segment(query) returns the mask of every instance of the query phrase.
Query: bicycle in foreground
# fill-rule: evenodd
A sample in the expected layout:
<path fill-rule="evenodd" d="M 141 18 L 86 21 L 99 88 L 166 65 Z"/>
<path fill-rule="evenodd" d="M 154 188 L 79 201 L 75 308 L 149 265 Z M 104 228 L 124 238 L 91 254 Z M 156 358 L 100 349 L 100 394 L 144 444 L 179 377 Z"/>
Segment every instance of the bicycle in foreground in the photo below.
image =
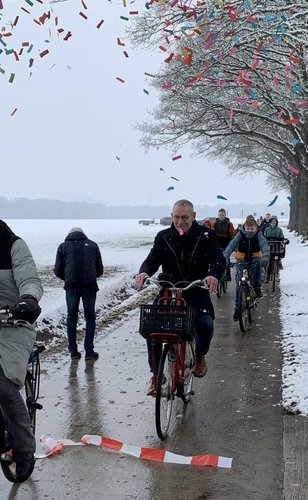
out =
<path fill-rule="evenodd" d="M 197 286 L 208 288 L 203 280 L 197 280 L 184 287 L 180 287 L 166 280 L 158 280 L 154 278 L 147 278 L 146 284 L 154 283 L 163 290 L 163 294 L 158 300 L 156 304 L 148 305 L 141 305 L 140 316 L 140 332 L 143 337 L 151 339 L 152 345 L 153 367 L 153 376 L 156 389 L 155 404 L 155 416 L 156 430 L 160 439 L 166 439 L 171 422 L 175 422 L 176 414 L 174 402 L 176 398 L 180 398 L 184 404 L 188 404 L 194 392 L 192 388 L 193 384 L 193 374 L 196 363 L 195 344 L 194 311 L 193 306 L 187 306 L 186 301 L 182 297 L 182 292 Z M 161 345 L 162 351 L 159 364 L 157 369 L 155 358 L 155 347 L 157 343 Z"/>
<path fill-rule="evenodd" d="M 249 326 L 254 320 L 254 316 L 255 308 L 257 304 L 256 298 L 256 294 L 253 285 L 253 280 L 251 274 L 250 268 L 245 267 L 241 278 L 239 282 L 237 294 L 238 313 L 240 329 L 244 334 L 246 332 Z"/>
<path fill-rule="evenodd" d="M 272 291 L 275 292 L 277 282 L 279 279 L 279 274 L 281 263 L 281 259 L 285 257 L 286 245 L 289 244 L 289 240 L 285 238 L 281 239 L 267 238 L 267 242 L 270 247 L 270 259 L 267 270 L 267 278 L 265 282 L 272 282 Z"/>
<path fill-rule="evenodd" d="M 45 347 L 42 345 L 35 344 L 30 356 L 25 381 L 25 399 L 27 408 L 29 415 L 31 428 L 33 435 L 35 435 L 36 423 L 36 411 L 40 410 L 44 407 L 38 402 L 40 385 L 40 353 L 44 351 Z M 19 482 L 16 477 L 16 466 L 11 457 L 11 449 L 8 436 L 7 426 L 0 406 L 0 462 L 3 473 L 7 480 L 14 483 Z M 8 307 L 7 308 L 0 309 L 0 325 L 24 325 L 25 322 L 14 318 Z M 32 470 L 29 475 L 30 477 Z"/>

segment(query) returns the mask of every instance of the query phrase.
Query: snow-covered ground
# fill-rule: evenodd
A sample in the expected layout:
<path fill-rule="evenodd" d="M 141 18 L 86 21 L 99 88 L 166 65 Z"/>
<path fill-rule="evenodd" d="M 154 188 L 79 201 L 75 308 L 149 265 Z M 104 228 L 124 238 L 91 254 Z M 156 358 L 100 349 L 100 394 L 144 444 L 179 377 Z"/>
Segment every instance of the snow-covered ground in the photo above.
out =
<path fill-rule="evenodd" d="M 33 254 L 44 283 L 44 295 L 41 302 L 42 312 L 38 326 L 39 330 L 46 328 L 58 335 L 65 335 L 65 316 L 66 312 L 65 297 L 61 281 L 54 277 L 52 271 L 57 247 L 72 227 L 81 226 L 89 238 L 99 243 L 105 267 L 105 273 L 99 280 L 100 290 L 97 297 L 97 307 L 100 316 L 107 320 L 126 308 L 137 305 L 140 297 L 133 286 L 133 277 L 151 247 L 155 234 L 164 227 L 158 224 L 147 226 L 139 225 L 137 220 L 85 220 L 81 221 L 57 220 L 9 220 L 7 222 L 14 232 L 25 239 Z M 284 269 L 281 273 L 280 282 L 281 295 L 280 304 L 280 319 L 282 326 L 283 376 L 283 405 L 289 411 L 308 415 L 308 244 L 302 243 L 300 238 L 284 229 L 284 233 L 290 240 L 284 261 Z M 81 314 L 80 326 L 83 327 L 83 319 Z M 235 224 L 242 221 L 233 220 Z"/>

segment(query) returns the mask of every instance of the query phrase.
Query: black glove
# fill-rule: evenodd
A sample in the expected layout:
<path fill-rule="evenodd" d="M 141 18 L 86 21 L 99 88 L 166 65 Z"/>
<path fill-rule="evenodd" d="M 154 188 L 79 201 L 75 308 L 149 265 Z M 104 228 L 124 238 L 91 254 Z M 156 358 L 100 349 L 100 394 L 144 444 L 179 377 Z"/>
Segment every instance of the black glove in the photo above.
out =
<path fill-rule="evenodd" d="M 29 322 L 30 324 L 34 323 L 40 314 L 41 313 L 41 309 L 37 301 L 33 296 L 29 295 L 23 295 L 19 297 L 18 303 L 14 307 L 12 312 L 15 319 L 17 319 Z"/>

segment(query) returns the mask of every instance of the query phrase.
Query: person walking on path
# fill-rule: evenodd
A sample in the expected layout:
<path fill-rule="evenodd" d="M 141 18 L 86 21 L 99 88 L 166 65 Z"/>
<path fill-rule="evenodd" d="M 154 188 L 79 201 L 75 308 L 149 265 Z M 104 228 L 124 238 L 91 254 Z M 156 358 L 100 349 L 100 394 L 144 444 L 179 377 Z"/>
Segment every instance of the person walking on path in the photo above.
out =
<path fill-rule="evenodd" d="M 64 242 L 59 245 L 57 252 L 54 270 L 55 275 L 64 281 L 64 288 L 66 292 L 67 316 L 67 326 L 68 348 L 71 355 L 71 359 L 76 360 L 81 359 L 81 353 L 78 352 L 76 335 L 79 305 L 81 298 L 83 305 L 84 313 L 86 324 L 86 330 L 84 342 L 85 356 L 85 360 L 96 360 L 100 355 L 94 351 L 94 339 L 96 319 L 95 310 L 96 295 L 99 289 L 97 283 L 97 278 L 103 274 L 104 269 L 101 254 L 97 243 L 88 239 L 83 230 L 77 227 L 70 230 Z"/>

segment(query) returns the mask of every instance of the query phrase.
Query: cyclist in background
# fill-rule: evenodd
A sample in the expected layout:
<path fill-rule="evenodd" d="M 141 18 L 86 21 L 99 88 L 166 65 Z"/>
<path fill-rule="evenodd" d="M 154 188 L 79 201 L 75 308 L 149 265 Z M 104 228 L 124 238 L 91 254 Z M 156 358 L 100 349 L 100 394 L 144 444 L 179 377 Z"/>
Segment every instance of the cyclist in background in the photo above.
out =
<path fill-rule="evenodd" d="M 218 212 L 218 216 L 214 222 L 211 227 L 215 233 L 219 244 L 222 250 L 224 250 L 236 234 L 236 231 L 231 221 L 226 216 L 226 210 L 222 208 Z M 227 268 L 226 275 L 228 281 L 231 281 L 231 274 L 230 267 L 228 264 Z"/>
<path fill-rule="evenodd" d="M 141 265 L 139 272 L 135 279 L 137 289 L 141 288 L 146 278 L 156 273 L 161 265 L 163 273 L 167 273 L 172 276 L 175 283 L 182 282 L 191 282 L 198 279 L 205 279 L 209 290 L 196 287 L 182 294 L 188 305 L 196 306 L 196 357 L 195 377 L 204 377 L 207 372 L 207 367 L 205 356 L 209 350 L 214 328 L 214 311 L 209 292 L 216 292 L 217 284 L 225 269 L 225 260 L 213 232 L 195 222 L 196 214 L 192 203 L 187 200 L 179 200 L 174 204 L 171 216 L 172 223 L 170 228 L 160 231 L 155 238 L 153 246 L 148 256 Z M 152 359 L 152 351 L 151 340 L 147 341 L 148 357 L 151 372 L 153 372 Z M 155 387 L 152 377 L 147 395 L 155 395 Z M 161 345 L 157 345 L 157 352 L 154 359 L 159 360 L 161 353 Z"/>
<path fill-rule="evenodd" d="M 278 225 L 278 220 L 277 216 L 273 215 L 269 221 L 269 226 L 267 227 L 266 228 L 264 232 L 264 236 L 267 240 L 271 240 L 271 239 L 284 241 L 284 235 L 282 230 Z M 264 283 L 269 283 L 269 278 L 271 274 L 272 263 L 270 258 L 270 260 L 266 270 L 266 274 L 265 278 Z M 281 259 L 279 259 L 278 262 L 278 269 L 282 269 Z"/>
<path fill-rule="evenodd" d="M 0 325 L 0 404 L 3 415 L 7 423 L 9 441 L 12 448 L 12 459 L 16 464 L 16 478 L 18 482 L 23 482 L 31 475 L 34 465 L 35 439 L 31 431 L 28 413 L 24 402 L 19 392 L 24 384 L 28 362 L 36 337 L 36 333 L 32 325 L 38 317 L 41 311 L 38 304 L 43 292 L 34 261 L 28 247 L 24 241 L 13 233 L 9 227 L 2 221 L 0 223 L 0 309 L 8 306 L 13 309 L 14 318 L 28 322 L 23 324 L 10 324 Z"/>
<path fill-rule="evenodd" d="M 265 229 L 269 226 L 271 217 L 271 215 L 270 213 L 266 213 L 264 218 L 260 224 L 260 229 L 264 235 L 264 233 Z"/>
<path fill-rule="evenodd" d="M 243 226 L 226 248 L 224 252 L 224 255 L 228 260 L 233 252 L 236 251 L 235 257 L 237 262 L 236 281 L 236 289 L 235 308 L 233 316 L 234 321 L 238 321 L 238 284 L 243 274 L 243 270 L 248 267 L 250 270 L 252 276 L 254 289 L 257 297 L 262 297 L 261 286 L 261 262 L 264 267 L 268 264 L 270 253 L 270 249 L 262 233 L 258 227 L 257 222 L 252 218 L 247 218 Z"/>

